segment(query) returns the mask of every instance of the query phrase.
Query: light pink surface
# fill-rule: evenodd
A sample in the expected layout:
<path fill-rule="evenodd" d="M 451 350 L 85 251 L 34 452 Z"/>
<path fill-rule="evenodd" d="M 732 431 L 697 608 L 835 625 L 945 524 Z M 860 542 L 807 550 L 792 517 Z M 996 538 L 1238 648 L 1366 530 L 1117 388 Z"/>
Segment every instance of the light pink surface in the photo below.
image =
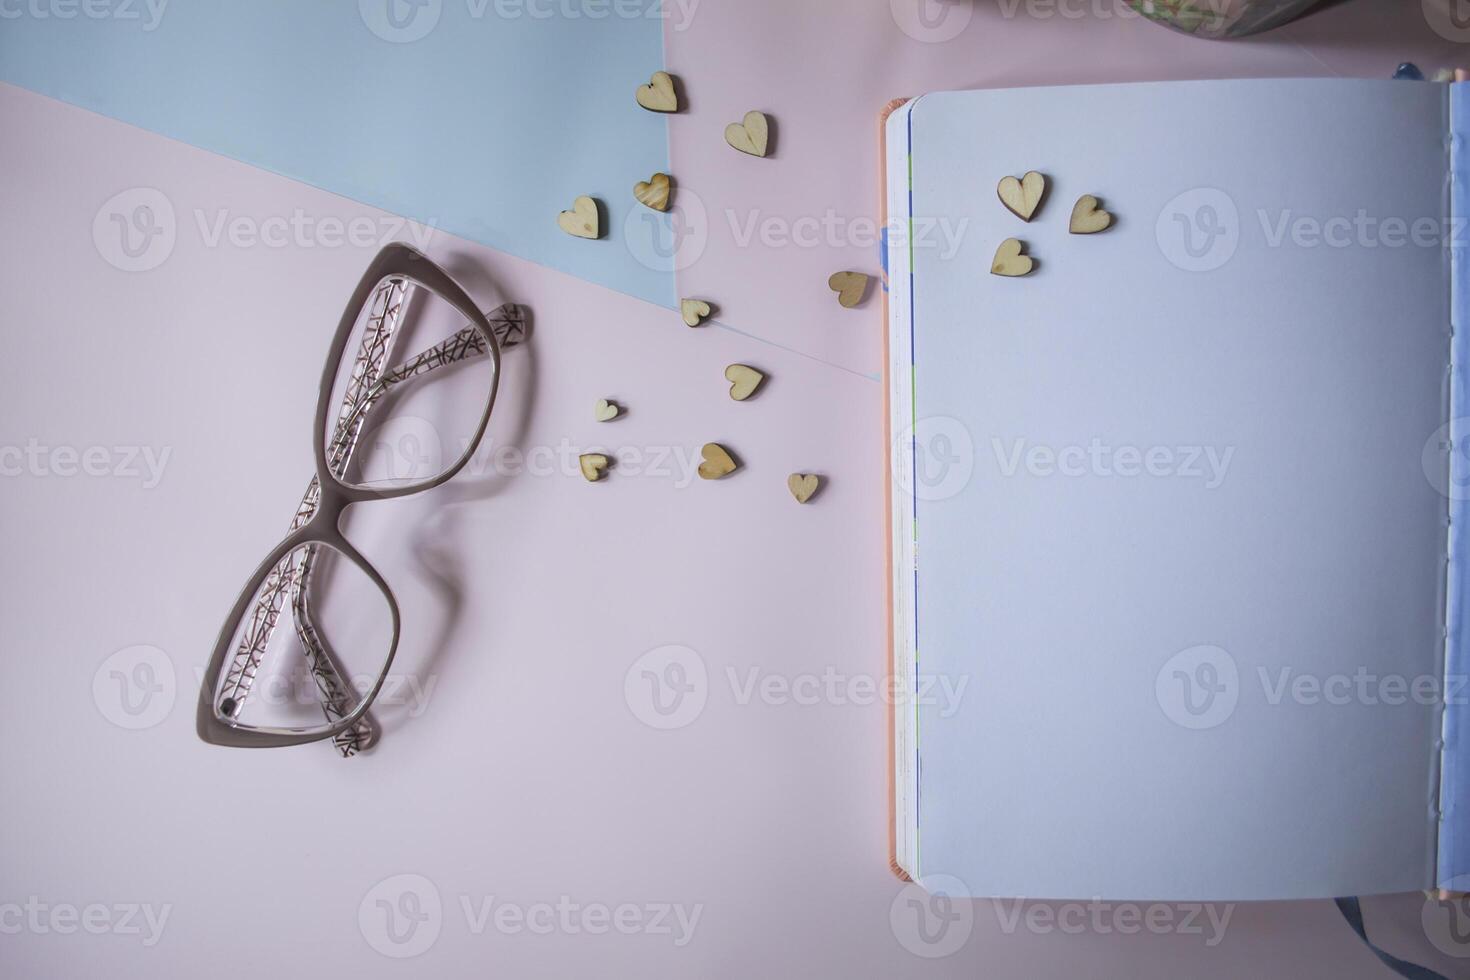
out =
<path fill-rule="evenodd" d="M 12 88 L 1 87 L 0 279 L 9 302 L 0 383 L 0 443 L 171 448 L 164 480 L 148 491 L 129 478 L 4 477 L 0 519 L 9 555 L 0 600 L 6 681 L 0 688 L 0 902 L 172 904 L 163 940 L 149 949 L 129 935 L 0 934 L 0 970 L 10 977 L 535 976 L 1376 977 L 1386 974 L 1326 902 L 1237 906 L 1218 945 L 1197 934 L 1028 928 L 1007 904 L 975 902 L 973 933 L 955 955 L 931 962 L 908 953 L 889 923 L 900 885 L 888 873 L 882 705 L 741 702 L 727 675 L 879 677 L 883 666 L 879 409 L 877 306 L 841 311 L 824 286 L 839 266 L 875 269 L 866 250 L 733 250 L 715 234 L 685 289 L 720 301 L 730 322 L 797 352 L 716 329 L 689 331 L 671 313 L 459 240 L 437 237 L 430 248 L 487 306 L 504 296 L 532 306 L 537 328 L 530 348 L 507 355 L 503 403 L 473 470 L 429 497 L 365 509 L 380 568 L 396 587 L 406 621 L 400 668 L 437 687 L 421 716 L 385 710 L 385 741 L 373 754 L 343 762 L 322 745 L 256 753 L 203 746 L 192 733 L 195 678 L 236 587 L 283 530 L 310 468 L 309 421 L 326 337 L 373 247 L 209 247 L 194 217 L 382 216 L 359 205 Z M 1287 74 L 1354 68 L 1385 75 L 1407 50 L 1374 57 L 1353 49 L 1380 34 L 1352 4 L 1261 45 L 1211 46 L 1143 25 L 1013 24 L 1004 40 L 979 9 L 962 45 L 916 45 L 894 36 L 887 10 L 804 3 L 756 45 L 739 16 L 708 3 L 692 30 L 713 32 L 698 64 L 680 63 L 681 38 L 671 37 L 670 69 L 699 80 L 690 114 L 673 119 L 675 171 L 715 209 L 749 201 L 780 214 L 873 213 L 872 115 L 889 96 L 935 87 L 1142 75 Z M 497 475 L 495 447 L 554 448 L 565 445 L 692 449 L 719 439 L 745 459 L 745 472 L 718 485 L 618 472 L 595 488 L 574 475 Z M 668 935 L 473 933 L 459 901 L 702 905 L 692 942 L 677 949 Z M 93 219 L 112 194 L 141 185 L 162 190 L 178 213 L 178 244 L 158 269 L 129 275 L 106 264 L 92 240 Z M 440 936 L 420 958 L 402 963 L 376 953 L 358 926 L 359 907 L 379 881 L 404 872 L 428 877 L 445 903 Z M 709 670 L 709 704 L 690 726 L 658 732 L 638 719 L 623 692 L 630 664 L 664 643 L 692 647 Z M 92 682 L 109 654 L 138 643 L 162 649 L 177 681 L 177 702 L 155 727 L 124 731 Z M 1368 901 L 1369 928 L 1387 947 L 1456 971 L 1425 942 L 1418 895 Z M 724 121 L 761 105 L 782 124 L 775 160 L 736 159 L 719 138 Z M 720 372 L 735 360 L 769 371 L 769 388 L 747 405 L 729 402 Z M 783 481 L 795 469 L 827 473 L 830 485 L 805 509 L 790 500 Z M 619 398 L 629 417 L 608 426 L 591 422 L 593 400 Z M 1291 40 L 1324 37 L 1312 56 Z"/>
<path fill-rule="evenodd" d="M 680 293 L 720 302 L 720 319 L 734 327 L 865 374 L 881 369 L 876 297 L 869 296 L 864 315 L 840 308 L 825 283 L 840 268 L 877 273 L 876 249 L 867 245 L 878 210 L 876 134 L 878 112 L 891 99 L 947 89 L 1201 78 L 1348 75 L 1387 78 L 1403 60 L 1415 60 L 1427 73 L 1463 61 L 1461 47 L 1433 33 L 1417 3 L 1349 2 L 1258 37 L 1218 44 L 1168 31 L 1128 13 L 1120 0 L 983 2 L 926 0 L 803 0 L 799 3 L 704 3 L 683 30 L 666 31 L 667 68 L 690 88 L 689 110 L 670 118 L 671 164 L 681 195 L 696 195 L 706 217 L 707 235 L 692 234 L 678 280 Z M 771 157 L 761 160 L 738 153 L 723 143 L 723 128 L 752 108 L 770 114 L 777 132 Z M 746 229 L 768 227 L 774 235 L 826 221 L 838 232 L 816 231 L 820 246 L 762 245 Z M 917 28 L 924 23 L 935 25 L 933 35 Z"/>

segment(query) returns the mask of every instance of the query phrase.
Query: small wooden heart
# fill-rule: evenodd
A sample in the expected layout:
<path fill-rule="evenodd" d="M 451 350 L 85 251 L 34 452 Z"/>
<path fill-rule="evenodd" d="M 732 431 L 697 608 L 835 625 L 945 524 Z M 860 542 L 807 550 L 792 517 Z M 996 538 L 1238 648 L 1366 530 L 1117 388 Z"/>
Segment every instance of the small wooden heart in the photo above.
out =
<path fill-rule="evenodd" d="M 763 158 L 767 153 L 769 133 L 768 120 L 762 112 L 752 110 L 746 113 L 741 122 L 728 124 L 724 133 L 727 143 L 738 151 Z"/>
<path fill-rule="evenodd" d="M 728 393 L 733 400 L 742 401 L 750 397 L 762 383 L 765 377 L 762 372 L 743 364 L 732 364 L 727 367 L 724 373 L 725 378 L 732 383 Z"/>
<path fill-rule="evenodd" d="M 595 200 L 588 196 L 579 196 L 574 201 L 573 208 L 559 213 L 558 224 L 562 230 L 574 236 L 589 239 L 597 239 L 600 234 L 598 209 Z"/>
<path fill-rule="evenodd" d="M 820 479 L 817 475 L 794 473 L 788 477 L 787 485 L 794 498 L 801 504 L 805 504 L 816 492 L 820 485 Z"/>
<path fill-rule="evenodd" d="M 670 189 L 670 177 L 662 172 L 653 174 L 649 181 L 640 181 L 634 184 L 634 195 L 637 200 L 648 207 L 661 212 L 666 211 L 669 205 Z"/>
<path fill-rule="evenodd" d="M 616 418 L 621 414 L 621 410 L 618 405 L 605 399 L 600 399 L 596 402 L 594 414 L 597 422 L 605 422 L 610 421 Z"/>
<path fill-rule="evenodd" d="M 1001 243 L 996 252 L 991 271 L 995 275 L 1010 277 L 1024 276 L 1031 272 L 1034 266 L 1033 258 L 1022 254 L 1023 245 L 1018 239 L 1008 238 Z"/>
<path fill-rule="evenodd" d="M 845 308 L 854 308 L 861 302 L 865 294 L 870 276 L 862 273 L 850 271 L 837 272 L 829 277 L 828 285 L 831 290 L 837 293 L 839 304 Z"/>
<path fill-rule="evenodd" d="M 699 476 L 704 479 L 711 480 L 722 478 L 735 470 L 738 466 L 726 449 L 718 444 L 712 443 L 702 446 L 701 455 L 703 460 L 697 470 Z"/>
<path fill-rule="evenodd" d="M 651 111 L 670 113 L 678 111 L 678 101 L 672 77 L 667 72 L 659 71 L 651 75 L 650 83 L 638 87 L 635 92 L 635 98 L 639 105 Z"/>
<path fill-rule="evenodd" d="M 1082 195 L 1074 205 L 1069 224 L 1069 231 L 1074 234 L 1093 234 L 1107 229 L 1112 223 L 1113 217 L 1109 212 L 1100 208 L 1098 199 L 1092 195 Z"/>
<path fill-rule="evenodd" d="M 1037 171 L 1028 171 L 1020 180 L 1013 176 L 1007 176 L 1001 179 L 998 186 L 998 195 L 1004 206 L 1023 220 L 1029 222 L 1032 218 L 1044 197 L 1046 189 L 1046 178 Z"/>
<path fill-rule="evenodd" d="M 711 305 L 703 300 L 691 299 L 681 299 L 680 307 L 682 318 L 688 327 L 698 327 L 702 320 L 711 314 Z"/>
<path fill-rule="evenodd" d="M 598 453 L 590 453 L 579 455 L 579 465 L 582 475 L 590 482 L 598 482 L 605 474 L 610 461 L 606 455 Z"/>

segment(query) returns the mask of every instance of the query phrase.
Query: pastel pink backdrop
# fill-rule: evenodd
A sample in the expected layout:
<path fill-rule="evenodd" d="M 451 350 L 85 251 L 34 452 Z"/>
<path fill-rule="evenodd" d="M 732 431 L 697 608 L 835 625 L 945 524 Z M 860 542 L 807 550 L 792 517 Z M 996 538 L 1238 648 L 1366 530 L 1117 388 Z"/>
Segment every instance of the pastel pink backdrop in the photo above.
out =
<path fill-rule="evenodd" d="M 507 355 L 503 403 L 473 470 L 434 494 L 362 511 L 406 616 L 401 667 L 438 681 L 424 714 L 385 711 L 386 738 L 375 753 L 344 763 L 323 746 L 249 753 L 204 746 L 192 734 L 196 673 L 239 583 L 283 530 L 310 469 L 309 422 L 327 332 L 374 247 L 210 246 L 196 216 L 384 216 L 351 202 L 9 87 L 1 87 L 0 279 L 9 302 L 0 380 L 0 442 L 171 447 L 166 477 L 151 491 L 130 480 L 6 478 L 0 520 L 10 557 L 0 598 L 6 678 L 0 689 L 0 901 L 170 903 L 165 938 L 151 949 L 126 936 L 0 936 L 0 967 L 11 976 L 477 976 L 857 976 L 1375 977 L 1387 975 L 1326 902 L 1240 905 L 1218 946 L 1192 934 L 1066 933 L 1005 926 L 1006 907 L 976 902 L 973 934 L 955 955 L 931 962 L 908 953 L 888 923 L 900 886 L 888 871 L 882 705 L 743 703 L 727 674 L 880 676 L 883 666 L 882 473 L 879 304 L 841 311 L 824 285 L 832 270 L 877 267 L 863 246 L 738 247 L 724 214 L 873 216 L 875 113 L 890 97 L 944 87 L 1234 75 L 1387 74 L 1406 57 L 1432 69 L 1463 54 L 1428 30 L 1413 4 L 1345 3 L 1260 40 L 1213 45 L 1125 19 L 1009 19 L 982 3 L 958 39 L 926 45 L 903 34 L 884 3 L 705 3 L 684 31 L 667 35 L 668 67 L 687 83 L 691 109 L 669 121 L 674 173 L 711 216 L 704 253 L 680 275 L 681 292 L 716 300 L 728 329 L 687 330 L 673 313 L 441 234 L 429 246 L 488 305 L 506 297 L 533 307 L 536 331 L 529 348 Z M 458 901 L 554 902 L 563 894 L 578 902 L 702 905 L 692 943 L 677 949 L 666 935 L 472 933 Z M 497 447 L 671 447 L 687 453 L 709 439 L 727 443 L 747 466 L 719 485 L 619 472 L 595 488 L 576 476 L 497 473 Z M 404 872 L 431 879 L 445 903 L 441 936 L 420 958 L 402 963 L 375 953 L 358 927 L 358 908 L 378 881 Z M 161 190 L 178 212 L 178 241 L 166 262 L 148 273 L 123 273 L 103 260 L 90 231 L 104 201 L 134 186 Z M 709 704 L 687 728 L 657 732 L 624 699 L 624 675 L 643 653 L 668 643 L 690 646 L 709 668 Z M 159 647 L 176 673 L 177 702 L 157 726 L 121 730 L 93 696 L 93 677 L 110 653 L 137 643 Z M 1389 948 L 1468 975 L 1424 941 L 1418 895 L 1368 900 L 1370 930 Z M 778 120 L 773 160 L 737 158 L 719 139 L 724 123 L 757 106 Z M 770 372 L 769 388 L 748 405 L 724 397 L 721 370 L 736 360 Z M 791 470 L 821 471 L 829 484 L 813 504 L 798 508 L 783 486 Z M 609 426 L 592 422 L 593 400 L 619 398 L 630 414 Z"/>

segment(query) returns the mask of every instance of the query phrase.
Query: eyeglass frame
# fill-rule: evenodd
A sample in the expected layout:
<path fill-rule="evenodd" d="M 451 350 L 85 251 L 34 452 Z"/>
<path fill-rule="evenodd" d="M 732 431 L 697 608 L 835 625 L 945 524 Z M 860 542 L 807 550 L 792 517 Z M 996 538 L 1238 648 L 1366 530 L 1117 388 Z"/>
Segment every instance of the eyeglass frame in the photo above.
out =
<path fill-rule="evenodd" d="M 390 585 L 363 555 L 348 542 L 339 526 L 342 513 L 352 504 L 407 496 L 440 487 L 463 469 L 478 448 L 488 425 L 499 389 L 502 347 L 515 347 L 524 337 L 524 312 L 510 303 L 487 315 L 482 313 L 459 284 L 434 262 L 404 242 L 386 245 L 368 266 L 350 298 L 329 349 L 320 384 L 313 437 L 316 471 L 288 535 L 270 552 L 247 581 L 221 629 L 201 685 L 196 720 L 196 733 L 207 743 L 233 747 L 281 747 L 333 739 L 344 756 L 351 756 L 373 738 L 364 721 L 391 669 L 400 640 L 402 615 Z M 419 377 L 438 368 L 487 353 L 494 372 L 482 416 L 461 457 L 442 472 L 421 482 L 395 487 L 372 487 L 349 484 L 329 463 L 326 431 L 336 382 L 343 369 L 347 345 L 378 290 L 403 283 L 429 290 L 466 319 L 466 328 L 388 371 L 372 366 L 374 335 L 366 335 L 353 363 L 353 373 L 364 370 L 365 393 L 354 397 L 350 388 L 338 415 L 331 448 L 339 451 L 338 466 L 343 474 L 368 414 L 376 400 L 393 384 Z M 217 701 L 227 656 L 252 607 L 270 585 L 271 609 L 263 626 L 267 633 L 259 650 L 253 650 L 254 637 L 244 636 L 234 659 L 247 658 L 236 681 L 240 707 L 248 696 L 287 587 L 291 592 L 303 644 L 309 637 L 323 648 L 307 652 L 329 722 L 325 727 L 310 731 L 232 724 L 220 716 Z M 366 574 L 385 599 L 391 615 L 392 638 L 378 678 L 353 709 L 334 719 L 330 698 L 346 699 L 341 674 L 330 648 L 309 623 L 300 623 L 309 601 L 306 584 L 317 547 L 329 548 Z M 289 557 L 303 550 L 306 554 L 298 580 L 270 582 Z M 377 359 L 384 365 L 396 336 L 389 335 Z M 396 334 L 406 290 L 390 331 Z"/>

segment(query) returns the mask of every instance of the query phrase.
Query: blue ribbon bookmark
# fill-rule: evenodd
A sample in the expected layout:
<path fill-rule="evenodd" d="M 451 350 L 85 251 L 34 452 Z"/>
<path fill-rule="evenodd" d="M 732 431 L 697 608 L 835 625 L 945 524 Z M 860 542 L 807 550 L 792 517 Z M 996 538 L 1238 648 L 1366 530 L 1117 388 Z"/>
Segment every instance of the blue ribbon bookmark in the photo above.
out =
<path fill-rule="evenodd" d="M 1334 899 L 1338 909 L 1357 935 L 1383 963 L 1396 973 L 1411 980 L 1449 980 L 1445 976 L 1428 968 L 1397 958 L 1376 945 L 1367 937 L 1359 900 L 1357 897 L 1341 897 Z"/>

